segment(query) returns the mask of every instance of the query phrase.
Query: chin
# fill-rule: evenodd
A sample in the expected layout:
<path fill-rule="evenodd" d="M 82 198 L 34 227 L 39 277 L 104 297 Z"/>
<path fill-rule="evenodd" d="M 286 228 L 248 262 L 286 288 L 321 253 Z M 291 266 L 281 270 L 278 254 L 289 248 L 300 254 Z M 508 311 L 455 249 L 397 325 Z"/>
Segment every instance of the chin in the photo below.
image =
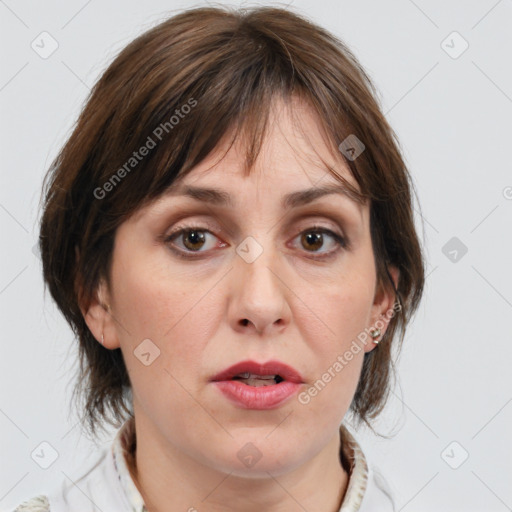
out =
<path fill-rule="evenodd" d="M 267 435 L 270 430 L 266 429 L 265 434 L 261 436 L 261 442 L 256 441 L 254 436 L 248 436 L 233 443 L 230 447 L 223 450 L 218 455 L 214 455 L 212 461 L 218 469 L 233 476 L 244 478 L 269 478 L 269 473 L 273 476 L 277 476 L 286 474 L 295 469 L 301 464 L 300 455 L 293 446 L 289 446 L 285 443 L 281 442 L 276 438 L 276 443 L 270 443 L 263 438 Z M 226 453 L 231 453 L 230 457 L 226 459 Z"/>
<path fill-rule="evenodd" d="M 257 462 L 246 465 L 238 460 L 232 461 L 232 466 L 227 470 L 232 476 L 247 479 L 267 479 L 271 476 L 276 477 L 287 474 L 294 469 L 298 464 L 295 462 L 276 458 L 275 456 L 269 457 L 262 456 Z"/>

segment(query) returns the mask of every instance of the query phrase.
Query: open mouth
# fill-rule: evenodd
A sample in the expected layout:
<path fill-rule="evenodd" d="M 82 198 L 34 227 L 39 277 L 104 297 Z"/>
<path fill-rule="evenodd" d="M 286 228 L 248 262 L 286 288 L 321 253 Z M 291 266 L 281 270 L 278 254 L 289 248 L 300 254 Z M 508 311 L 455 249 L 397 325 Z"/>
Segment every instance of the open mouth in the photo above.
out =
<path fill-rule="evenodd" d="M 278 384 L 285 380 L 279 375 L 264 375 L 264 376 L 252 374 L 248 372 L 243 372 L 231 378 L 234 380 L 238 380 L 244 384 L 255 387 L 269 386 Z"/>
<path fill-rule="evenodd" d="M 304 379 L 297 370 L 290 366 L 277 360 L 273 360 L 261 363 L 250 360 L 244 360 L 232 365 L 211 378 L 211 381 L 221 393 L 237 407 L 245 409 L 260 410 L 269 410 L 279 407 L 296 394 L 304 383 Z"/>

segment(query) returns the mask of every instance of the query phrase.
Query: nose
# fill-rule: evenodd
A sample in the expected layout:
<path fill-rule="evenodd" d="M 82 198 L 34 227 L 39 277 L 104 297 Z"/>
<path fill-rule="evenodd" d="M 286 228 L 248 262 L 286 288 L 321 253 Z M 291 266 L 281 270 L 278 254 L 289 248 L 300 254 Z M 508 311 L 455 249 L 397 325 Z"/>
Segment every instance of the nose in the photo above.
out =
<path fill-rule="evenodd" d="M 274 335 L 283 331 L 290 320 L 291 314 L 287 299 L 289 291 L 282 276 L 280 276 L 276 258 L 270 250 L 264 250 L 254 261 L 248 262 L 241 257 L 236 256 L 235 267 L 231 273 L 233 294 L 229 306 L 229 318 L 234 330 L 241 333 L 255 332 L 261 335 Z"/>

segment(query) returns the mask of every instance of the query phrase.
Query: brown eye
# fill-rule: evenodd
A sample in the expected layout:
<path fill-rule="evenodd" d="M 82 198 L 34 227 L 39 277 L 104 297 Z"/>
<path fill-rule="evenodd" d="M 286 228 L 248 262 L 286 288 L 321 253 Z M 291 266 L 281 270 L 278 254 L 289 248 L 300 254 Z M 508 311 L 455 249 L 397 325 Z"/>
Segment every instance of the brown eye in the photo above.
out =
<path fill-rule="evenodd" d="M 347 239 L 328 229 L 315 226 L 309 230 L 303 231 L 300 235 L 300 246 L 310 253 L 318 253 L 318 259 L 333 256 L 341 248 L 339 247 L 346 248 L 348 247 Z M 331 239 L 331 245 L 333 249 L 325 251 L 320 251 L 326 244 L 326 240 Z"/>
<path fill-rule="evenodd" d="M 302 234 L 301 238 L 301 242 L 303 242 L 303 247 L 310 249 L 316 250 L 322 247 L 323 243 L 323 234 L 316 232 L 307 232 Z"/>
<path fill-rule="evenodd" d="M 205 235 L 203 231 L 195 230 L 188 230 L 182 232 L 182 239 L 185 247 L 190 250 L 194 251 L 202 248 L 205 243 L 205 239 L 206 239 Z"/>
<path fill-rule="evenodd" d="M 210 242 L 210 247 L 208 247 L 208 239 L 210 234 L 214 240 L 218 238 L 208 229 L 201 226 L 183 226 L 177 228 L 175 231 L 165 238 L 165 242 L 170 244 L 170 248 L 181 258 L 190 258 L 198 257 L 203 253 L 208 253 L 210 249 L 217 247 L 224 247 L 228 244 L 221 242 Z M 328 258 L 335 255 L 341 247 L 348 248 L 348 242 L 345 238 L 330 230 L 325 228 L 314 226 L 314 227 L 299 234 L 301 247 L 307 252 L 315 255 L 312 259 L 321 259 Z M 326 251 L 320 250 L 327 245 L 329 240 L 334 248 Z"/>
<path fill-rule="evenodd" d="M 210 230 L 199 226 L 185 226 L 178 228 L 165 239 L 165 243 L 170 243 L 171 249 L 179 255 L 179 256 L 186 257 L 190 254 L 196 253 L 199 254 L 207 252 L 209 248 L 214 248 L 217 244 L 210 240 L 210 247 L 208 247 L 208 239 L 210 234 L 213 241 L 216 238 Z"/>

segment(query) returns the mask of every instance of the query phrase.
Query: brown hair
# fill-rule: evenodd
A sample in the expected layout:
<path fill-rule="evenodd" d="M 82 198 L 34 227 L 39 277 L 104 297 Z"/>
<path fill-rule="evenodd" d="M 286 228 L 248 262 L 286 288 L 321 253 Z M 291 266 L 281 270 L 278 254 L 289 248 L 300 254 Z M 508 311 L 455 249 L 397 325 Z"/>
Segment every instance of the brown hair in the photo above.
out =
<path fill-rule="evenodd" d="M 392 366 L 392 341 L 400 331 L 397 349 L 402 343 L 406 325 L 419 304 L 424 284 L 423 257 L 413 221 L 412 184 L 395 135 L 378 107 L 374 85 L 350 50 L 337 38 L 300 15 L 274 6 L 240 9 L 207 7 L 186 10 L 168 19 L 136 38 L 114 59 L 93 88 L 72 133 L 47 172 L 44 185 L 44 209 L 41 221 L 40 242 L 45 284 L 79 340 L 80 375 L 75 390 L 85 398 L 85 415 L 93 435 L 101 418 L 114 425 L 108 417 L 109 410 L 119 425 L 130 413 L 130 382 L 120 349 L 109 350 L 99 344 L 88 329 L 79 306 L 90 304 L 101 278 L 108 284 L 116 228 L 138 209 L 162 195 L 168 187 L 202 161 L 229 131 L 247 137 L 246 173 L 256 159 L 265 133 L 271 102 L 278 96 L 289 100 L 293 94 L 305 100 L 315 109 L 333 152 L 351 134 L 364 143 L 365 149 L 356 159 L 344 158 L 361 190 L 352 189 L 355 199 L 370 200 L 371 233 L 379 282 L 389 284 L 389 264 L 401 271 L 396 292 L 403 308 L 392 319 L 379 347 L 365 354 L 361 377 L 350 408 L 357 420 L 366 422 L 380 413 L 388 397 Z M 132 155 L 144 146 L 149 149 L 139 160 Z"/>

